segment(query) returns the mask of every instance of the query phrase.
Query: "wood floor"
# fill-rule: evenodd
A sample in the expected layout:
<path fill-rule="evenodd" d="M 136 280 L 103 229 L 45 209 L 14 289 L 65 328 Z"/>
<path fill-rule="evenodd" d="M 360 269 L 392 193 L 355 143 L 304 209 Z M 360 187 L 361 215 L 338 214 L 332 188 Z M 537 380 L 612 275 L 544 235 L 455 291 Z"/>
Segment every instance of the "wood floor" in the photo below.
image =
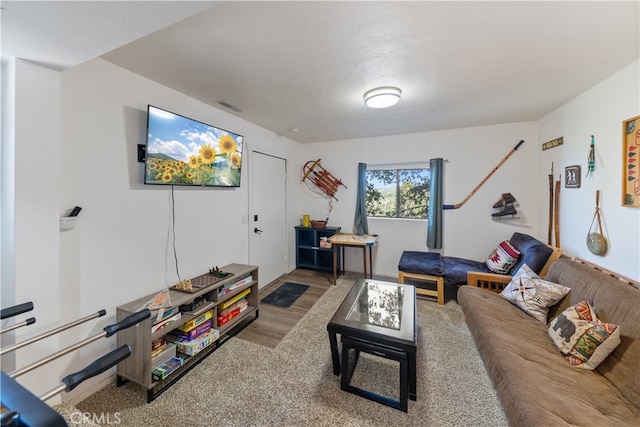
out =
<path fill-rule="evenodd" d="M 308 285 L 310 286 L 288 309 L 268 304 L 259 304 L 259 317 L 236 336 L 242 339 L 270 348 L 275 348 L 282 339 L 307 312 L 332 284 L 332 273 L 301 269 L 297 269 L 271 283 L 259 292 L 259 301 L 286 282 L 290 282 Z"/>
<path fill-rule="evenodd" d="M 286 282 L 291 282 L 309 285 L 308 289 L 288 308 L 283 308 L 268 304 L 260 304 L 258 318 L 237 335 L 238 338 L 269 348 L 275 348 L 282 339 L 297 323 L 332 284 L 333 277 L 332 272 L 326 272 L 302 269 L 297 269 L 292 272 L 283 276 L 259 291 L 259 301 Z M 373 276 L 377 279 L 395 281 L 395 279 Z M 355 278 L 360 277 L 357 273 L 347 273 Z"/>

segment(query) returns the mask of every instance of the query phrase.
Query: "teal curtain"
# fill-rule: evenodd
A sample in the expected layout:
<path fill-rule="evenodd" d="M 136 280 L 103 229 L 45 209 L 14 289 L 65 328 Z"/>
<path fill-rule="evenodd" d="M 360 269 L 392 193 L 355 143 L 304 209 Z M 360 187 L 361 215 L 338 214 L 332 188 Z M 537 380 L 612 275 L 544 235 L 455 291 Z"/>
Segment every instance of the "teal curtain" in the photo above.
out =
<path fill-rule="evenodd" d="M 430 159 L 430 187 L 428 213 L 427 238 L 427 247 L 433 249 L 442 249 L 442 238 L 443 186 L 443 166 L 444 162 L 442 158 Z"/>
<path fill-rule="evenodd" d="M 368 228 L 366 208 L 366 163 L 359 163 L 358 166 L 357 195 L 354 223 L 354 233 L 359 235 L 368 234 Z"/>

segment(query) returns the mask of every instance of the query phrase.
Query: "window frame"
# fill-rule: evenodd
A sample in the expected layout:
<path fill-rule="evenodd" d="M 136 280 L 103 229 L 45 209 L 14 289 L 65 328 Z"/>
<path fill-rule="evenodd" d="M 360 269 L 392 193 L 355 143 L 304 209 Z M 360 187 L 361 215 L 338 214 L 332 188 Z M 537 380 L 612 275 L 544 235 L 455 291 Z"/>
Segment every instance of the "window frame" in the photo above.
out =
<path fill-rule="evenodd" d="M 390 163 L 386 164 L 367 164 L 367 181 L 365 185 L 369 185 L 368 172 L 383 171 L 394 171 L 396 176 L 395 183 L 395 216 L 376 216 L 371 214 L 367 210 L 367 219 L 374 219 L 408 220 L 427 221 L 427 213 L 429 202 L 429 191 L 427 187 L 426 205 L 424 212 L 424 217 L 407 217 L 399 216 L 399 211 L 401 204 L 401 193 L 400 189 L 401 185 L 400 172 L 408 170 L 422 170 L 427 172 L 427 180 L 430 181 L 430 163 L 427 161 L 423 161 L 419 162 Z M 368 204 L 368 194 L 365 194 L 365 203 Z"/>

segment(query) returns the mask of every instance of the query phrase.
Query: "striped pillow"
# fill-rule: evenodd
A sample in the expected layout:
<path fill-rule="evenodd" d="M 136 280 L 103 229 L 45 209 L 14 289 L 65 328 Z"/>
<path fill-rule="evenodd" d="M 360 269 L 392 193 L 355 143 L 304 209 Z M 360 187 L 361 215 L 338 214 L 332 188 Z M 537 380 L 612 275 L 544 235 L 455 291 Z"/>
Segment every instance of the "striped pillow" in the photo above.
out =
<path fill-rule="evenodd" d="M 505 240 L 498 245 L 485 260 L 485 263 L 490 270 L 499 274 L 507 274 L 516 263 L 517 263 L 520 252 L 512 246 L 509 242 Z"/>

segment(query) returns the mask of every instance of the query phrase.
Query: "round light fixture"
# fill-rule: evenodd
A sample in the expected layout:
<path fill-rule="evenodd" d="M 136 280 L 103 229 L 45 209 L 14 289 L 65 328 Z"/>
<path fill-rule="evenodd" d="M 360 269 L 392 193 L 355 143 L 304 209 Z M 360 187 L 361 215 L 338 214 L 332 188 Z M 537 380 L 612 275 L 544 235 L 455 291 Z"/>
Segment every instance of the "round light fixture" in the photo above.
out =
<path fill-rule="evenodd" d="M 372 108 L 386 108 L 394 105 L 399 102 L 402 92 L 399 88 L 393 87 L 380 87 L 367 91 L 364 95 L 365 104 Z"/>

